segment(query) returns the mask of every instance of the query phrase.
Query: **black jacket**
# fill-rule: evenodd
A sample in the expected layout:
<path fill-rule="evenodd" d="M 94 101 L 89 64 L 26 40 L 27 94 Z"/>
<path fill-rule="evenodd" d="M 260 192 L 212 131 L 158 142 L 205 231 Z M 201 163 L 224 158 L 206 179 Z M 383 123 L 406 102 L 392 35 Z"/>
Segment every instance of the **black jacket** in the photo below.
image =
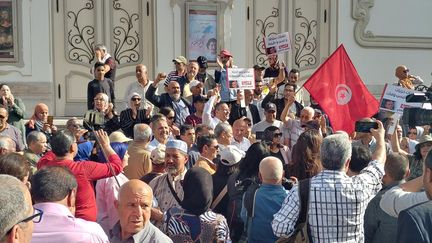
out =
<path fill-rule="evenodd" d="M 246 116 L 246 108 L 242 107 L 236 103 L 233 103 L 231 107 L 229 122 L 231 124 L 232 124 L 238 119 L 244 116 L 245 118 Z M 258 109 L 255 104 L 249 104 L 249 109 L 251 113 L 252 117 L 253 124 L 255 124 L 259 122 L 260 121 L 260 117 Z"/>
<path fill-rule="evenodd" d="M 277 109 L 276 118 L 278 120 L 280 120 L 280 117 L 282 112 L 285 107 L 285 102 L 284 98 L 276 99 L 275 98 L 275 94 L 271 94 L 269 93 L 263 100 L 261 106 L 262 104 L 262 108 L 266 109 L 265 108 L 268 103 L 273 103 L 275 104 Z M 299 117 L 300 117 L 300 113 L 301 111 L 304 107 L 299 102 L 295 101 L 294 102 L 296 109 L 296 116 Z"/>

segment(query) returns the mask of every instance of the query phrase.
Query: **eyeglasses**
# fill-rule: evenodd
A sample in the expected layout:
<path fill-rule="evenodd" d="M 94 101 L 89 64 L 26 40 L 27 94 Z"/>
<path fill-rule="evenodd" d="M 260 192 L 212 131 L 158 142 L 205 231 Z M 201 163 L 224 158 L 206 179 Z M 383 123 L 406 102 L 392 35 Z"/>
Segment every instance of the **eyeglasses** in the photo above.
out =
<path fill-rule="evenodd" d="M 141 101 L 141 98 L 131 98 L 132 101 Z"/>
<path fill-rule="evenodd" d="M 272 136 L 277 137 L 281 137 L 282 135 L 282 133 L 274 133 L 274 135 Z"/>
<path fill-rule="evenodd" d="M 165 117 L 169 120 L 174 120 L 175 118 L 175 116 L 171 116 L 169 117 Z"/>
<path fill-rule="evenodd" d="M 19 223 L 24 223 L 28 222 L 32 220 L 35 223 L 39 223 L 41 221 L 43 213 L 43 211 L 39 209 L 35 208 L 34 207 L 34 211 L 32 215 L 22 220 L 13 225 L 21 224 Z M 7 234 L 9 234 L 13 227 L 12 225 L 12 228 L 7 231 Z"/>
<path fill-rule="evenodd" d="M 408 73 L 409 71 L 409 69 L 407 69 L 402 72 L 404 73 Z"/>

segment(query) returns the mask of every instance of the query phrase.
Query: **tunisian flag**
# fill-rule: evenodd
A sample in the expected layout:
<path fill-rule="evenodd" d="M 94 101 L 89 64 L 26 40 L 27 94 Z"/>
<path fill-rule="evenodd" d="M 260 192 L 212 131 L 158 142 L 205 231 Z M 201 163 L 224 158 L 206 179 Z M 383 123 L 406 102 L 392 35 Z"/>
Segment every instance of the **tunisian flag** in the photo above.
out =
<path fill-rule="evenodd" d="M 342 130 L 350 133 L 354 131 L 356 121 L 362 118 L 373 116 L 378 110 L 379 104 L 377 100 L 368 90 L 359 76 L 346 51 L 342 44 L 336 50 L 315 72 L 307 81 L 304 86 L 313 98 L 322 108 L 328 116 L 334 130 Z"/>

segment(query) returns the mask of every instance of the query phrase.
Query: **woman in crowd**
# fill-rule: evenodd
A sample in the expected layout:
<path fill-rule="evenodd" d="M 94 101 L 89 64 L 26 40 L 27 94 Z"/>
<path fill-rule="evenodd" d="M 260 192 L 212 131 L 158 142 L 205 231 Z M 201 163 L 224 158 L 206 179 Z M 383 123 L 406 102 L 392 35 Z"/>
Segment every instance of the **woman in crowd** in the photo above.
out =
<path fill-rule="evenodd" d="M 35 131 L 39 131 L 45 134 L 47 138 L 47 141 L 50 142 L 52 135 L 56 133 L 57 131 L 57 127 L 53 125 L 52 120 L 48 120 L 49 114 L 49 109 L 47 105 L 43 103 L 38 103 L 35 107 L 33 115 L 25 125 L 26 129 L 26 137 L 30 132 Z"/>
<path fill-rule="evenodd" d="M 111 177 L 102 179 L 97 181 L 96 188 L 96 203 L 98 210 L 97 216 L 97 220 L 108 236 L 110 231 L 119 220 L 117 211 L 114 205 L 114 201 L 118 199 L 118 193 L 120 186 L 127 182 L 128 178 L 124 174 L 124 172 L 122 172 L 116 176 Z M 123 170 L 128 164 L 128 160 L 129 156 L 127 152 L 128 147 L 127 143 L 115 142 L 111 142 L 110 144 L 113 149 L 123 162 Z M 105 156 L 100 151 L 99 156 L 99 162 L 106 162 Z"/>
<path fill-rule="evenodd" d="M 120 123 L 119 118 L 117 114 L 113 108 L 114 106 L 109 100 L 108 96 L 104 93 L 98 93 L 94 98 L 94 109 L 86 112 L 84 124 L 84 128 L 91 130 L 90 125 L 92 125 L 95 130 L 101 128 L 109 134 L 116 130 L 120 129 Z M 96 121 L 96 123 L 92 121 L 88 125 L 88 120 L 89 114 L 94 114 L 94 112 L 98 112 L 102 114 L 103 117 L 100 117 L 102 121 Z"/>
<path fill-rule="evenodd" d="M 415 151 L 413 154 L 409 154 L 405 151 L 401 149 L 399 139 L 397 138 L 397 134 L 398 133 L 394 132 L 391 138 L 392 151 L 403 155 L 408 156 L 410 168 L 410 174 L 407 180 L 411 180 L 417 178 L 423 174 L 423 166 L 427 155 L 432 147 L 432 135 L 424 135 L 419 139 L 419 143 L 415 145 Z"/>
<path fill-rule="evenodd" d="M 270 152 L 270 156 L 273 156 L 280 159 L 283 163 L 284 167 L 286 167 L 291 161 L 291 152 L 289 148 L 288 147 L 281 144 L 282 133 L 278 127 L 274 126 L 269 126 L 271 127 L 266 128 L 263 133 L 263 140 L 269 147 Z"/>
<path fill-rule="evenodd" d="M 174 137 L 174 138 L 180 136 L 180 130 L 175 123 L 175 111 L 170 107 L 162 107 L 159 112 L 165 116 L 167 120 L 168 125 L 170 129 L 170 135 Z"/>
<path fill-rule="evenodd" d="M 213 197 L 213 188 L 212 177 L 205 169 L 198 167 L 193 167 L 187 171 L 183 182 L 184 198 L 181 204 L 181 208 L 174 207 L 167 210 L 166 231 L 167 235 L 175 242 L 225 242 L 229 241 L 229 229 L 225 217 L 219 214 L 212 212 L 210 208 Z"/>
<path fill-rule="evenodd" d="M 257 142 L 251 145 L 247 151 L 245 156 L 239 165 L 239 172 L 231 175 L 228 180 L 227 185 L 229 199 L 229 203 L 227 213 L 230 217 L 227 219 L 230 227 L 232 240 L 235 242 L 239 240 L 243 232 L 243 222 L 240 217 L 240 213 L 241 211 L 243 194 L 251 184 L 259 184 L 259 165 L 262 159 L 271 155 L 268 146 L 264 143 Z"/>
<path fill-rule="evenodd" d="M 322 169 L 320 158 L 321 143 L 323 139 L 319 131 L 314 129 L 310 129 L 300 135 L 296 143 L 293 148 L 292 153 L 292 163 L 285 172 L 290 174 L 289 176 L 295 177 L 299 180 L 310 178 L 318 174 Z"/>
<path fill-rule="evenodd" d="M 149 123 L 150 114 L 151 110 L 141 109 L 142 97 L 137 93 L 132 93 L 129 97 L 129 107 L 131 107 L 124 110 L 120 112 L 120 121 L 121 127 L 124 133 L 127 137 L 129 137 L 133 138 L 133 128 L 135 124 L 144 123 Z"/>
<path fill-rule="evenodd" d="M 23 119 L 25 114 L 25 107 L 24 103 L 20 98 L 14 97 L 8 85 L 4 84 L 0 84 L 0 96 L 1 94 L 0 105 L 1 105 L 7 109 L 9 116 L 7 122 L 7 123 L 16 127 L 21 131 L 24 143 L 26 140 L 26 132 Z"/>

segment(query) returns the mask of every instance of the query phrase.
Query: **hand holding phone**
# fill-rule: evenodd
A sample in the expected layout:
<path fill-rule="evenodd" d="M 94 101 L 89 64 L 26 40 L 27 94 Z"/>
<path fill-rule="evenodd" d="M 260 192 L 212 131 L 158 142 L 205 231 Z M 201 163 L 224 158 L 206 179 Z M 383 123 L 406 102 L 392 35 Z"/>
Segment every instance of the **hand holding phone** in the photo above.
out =
<path fill-rule="evenodd" d="M 47 121 L 47 122 L 51 127 L 53 124 L 53 116 L 48 116 Z"/>
<path fill-rule="evenodd" d="M 373 121 L 374 122 L 366 121 L 357 121 L 355 124 L 355 131 L 358 132 L 367 133 L 371 133 L 370 129 L 378 129 L 378 123 Z"/>

